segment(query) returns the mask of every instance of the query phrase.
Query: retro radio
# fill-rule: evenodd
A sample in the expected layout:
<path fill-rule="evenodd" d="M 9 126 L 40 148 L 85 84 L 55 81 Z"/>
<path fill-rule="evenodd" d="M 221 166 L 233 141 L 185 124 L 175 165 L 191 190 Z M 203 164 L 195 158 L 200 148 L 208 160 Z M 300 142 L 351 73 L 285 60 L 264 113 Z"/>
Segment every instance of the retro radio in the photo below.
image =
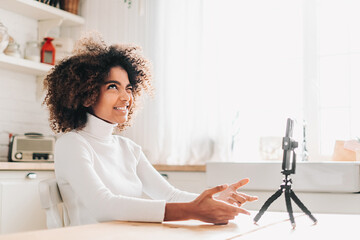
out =
<path fill-rule="evenodd" d="M 9 161 L 24 162 L 35 162 L 33 161 L 42 162 L 52 162 L 54 158 L 54 153 L 55 137 L 51 136 L 44 136 L 38 133 L 27 133 L 23 135 L 15 135 L 11 137 L 9 147 L 9 152 L 8 157 Z"/>

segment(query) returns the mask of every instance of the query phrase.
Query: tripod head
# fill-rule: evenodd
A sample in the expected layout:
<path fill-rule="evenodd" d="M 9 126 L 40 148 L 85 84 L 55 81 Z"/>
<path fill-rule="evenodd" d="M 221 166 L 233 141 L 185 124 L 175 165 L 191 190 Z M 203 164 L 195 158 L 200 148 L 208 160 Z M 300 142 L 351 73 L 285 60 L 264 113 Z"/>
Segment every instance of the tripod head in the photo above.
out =
<path fill-rule="evenodd" d="M 283 156 L 282 169 L 282 173 L 287 176 L 288 175 L 293 174 L 295 173 L 296 163 L 296 154 L 294 150 L 294 149 L 298 147 L 298 142 L 292 139 L 293 131 L 294 120 L 289 118 L 287 120 L 287 125 L 286 130 L 285 137 L 283 137 L 282 146 L 283 151 L 284 149 Z"/>

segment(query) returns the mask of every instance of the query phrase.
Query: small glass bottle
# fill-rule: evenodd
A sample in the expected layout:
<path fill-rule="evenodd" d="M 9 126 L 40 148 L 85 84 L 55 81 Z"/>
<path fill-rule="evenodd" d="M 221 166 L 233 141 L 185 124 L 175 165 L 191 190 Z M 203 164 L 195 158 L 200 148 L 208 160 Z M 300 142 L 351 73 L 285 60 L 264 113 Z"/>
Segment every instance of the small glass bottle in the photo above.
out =
<path fill-rule="evenodd" d="M 30 60 L 36 62 L 40 62 L 40 51 L 39 43 L 36 41 L 28 41 L 26 44 L 25 53 L 24 58 L 28 60 Z"/>
<path fill-rule="evenodd" d="M 6 55 L 18 58 L 22 58 L 21 57 L 20 45 L 14 41 L 10 41 L 8 44 L 8 45 L 4 52 Z"/>
<path fill-rule="evenodd" d="M 9 41 L 9 36 L 7 30 L 7 29 L 0 21 L 0 54 L 7 48 Z"/>

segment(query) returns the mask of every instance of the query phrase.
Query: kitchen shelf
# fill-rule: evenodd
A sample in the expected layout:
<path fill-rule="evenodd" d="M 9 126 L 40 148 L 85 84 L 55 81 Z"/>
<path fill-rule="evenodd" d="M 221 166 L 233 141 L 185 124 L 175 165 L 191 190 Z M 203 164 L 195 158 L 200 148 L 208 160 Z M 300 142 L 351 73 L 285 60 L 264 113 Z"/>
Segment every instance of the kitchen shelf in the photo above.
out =
<path fill-rule="evenodd" d="M 38 20 L 38 37 L 40 42 L 43 38 L 52 27 L 59 26 L 80 26 L 85 23 L 85 19 L 79 16 L 54 7 L 45 4 L 34 0 L 0 0 L 0 8 L 37 20 Z M 45 76 L 53 66 L 51 65 L 35 62 L 24 59 L 17 58 L 0 54 L 0 68 L 17 72 L 31 74 L 39 76 Z"/>
<path fill-rule="evenodd" d="M 6 54 L 0 54 L 0 68 L 17 72 L 31 74 L 35 75 L 40 76 L 46 75 L 51 69 L 54 66 L 47 64 L 35 62 L 28 60 L 5 55 Z"/>
<path fill-rule="evenodd" d="M 34 19 L 39 21 L 46 20 L 62 19 L 62 26 L 72 26 L 83 25 L 85 22 L 84 18 L 74 14 L 65 11 L 45 4 L 34 0 L 0 0 L 0 8 Z"/>

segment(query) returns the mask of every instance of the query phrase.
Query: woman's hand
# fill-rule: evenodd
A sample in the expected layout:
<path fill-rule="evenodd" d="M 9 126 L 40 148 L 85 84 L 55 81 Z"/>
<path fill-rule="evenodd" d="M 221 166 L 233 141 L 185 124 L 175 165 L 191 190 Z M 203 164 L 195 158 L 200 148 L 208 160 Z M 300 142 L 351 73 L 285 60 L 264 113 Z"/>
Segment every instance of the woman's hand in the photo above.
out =
<path fill-rule="evenodd" d="M 213 195 L 219 192 L 224 193 L 222 192 L 227 191 L 228 187 L 227 185 L 222 185 L 204 191 L 201 195 L 192 202 L 194 210 L 195 219 L 206 222 L 217 224 L 227 224 L 229 220 L 233 219 L 240 213 L 250 215 L 250 213 L 244 209 L 213 198 Z"/>
<path fill-rule="evenodd" d="M 229 187 L 226 185 L 222 185 L 206 190 L 195 199 L 191 202 L 185 203 L 167 203 L 165 209 L 165 214 L 164 221 L 168 221 L 187 220 L 192 219 L 199 220 L 205 222 L 217 224 L 227 224 L 229 220 L 233 219 L 240 213 L 249 215 L 250 213 L 244 209 L 229 203 L 222 201 L 214 199 L 213 195 L 219 192 L 223 191 Z"/>
<path fill-rule="evenodd" d="M 258 199 L 258 197 L 254 196 L 250 196 L 246 194 L 237 192 L 237 189 L 245 185 L 249 182 L 249 178 L 245 178 L 236 183 L 230 185 L 226 190 L 222 191 L 219 195 L 215 197 L 215 199 L 227 202 L 228 203 L 235 205 L 239 207 L 246 203 L 248 201 L 250 202 Z"/>

